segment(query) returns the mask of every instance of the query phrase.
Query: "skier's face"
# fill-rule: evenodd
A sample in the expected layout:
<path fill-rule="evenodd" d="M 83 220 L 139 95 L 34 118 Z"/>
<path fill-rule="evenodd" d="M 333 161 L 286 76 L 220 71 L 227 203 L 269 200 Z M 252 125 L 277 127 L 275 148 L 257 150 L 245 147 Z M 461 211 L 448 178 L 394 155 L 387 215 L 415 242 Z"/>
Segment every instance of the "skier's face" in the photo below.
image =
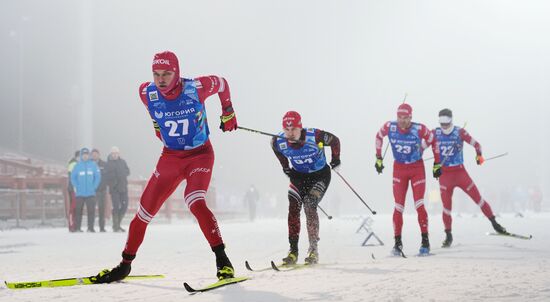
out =
<path fill-rule="evenodd" d="M 288 128 L 284 128 L 284 134 L 287 139 L 291 141 L 296 141 L 300 139 L 301 132 L 301 128 L 295 127 L 286 127 Z"/>
<path fill-rule="evenodd" d="M 452 123 L 440 123 L 441 128 L 444 130 L 445 130 L 449 129 L 452 125 Z"/>
<path fill-rule="evenodd" d="M 175 74 L 173 71 L 163 70 L 155 70 L 153 73 L 155 85 L 160 88 L 167 88 L 170 84 L 174 78 Z"/>
<path fill-rule="evenodd" d="M 82 155 L 82 159 L 83 161 L 87 161 L 89 158 L 89 153 L 83 153 Z"/>
<path fill-rule="evenodd" d="M 98 161 L 100 157 L 99 153 L 97 152 L 92 152 L 92 158 L 94 161 Z"/>
<path fill-rule="evenodd" d="M 397 120 L 398 126 L 402 129 L 407 129 L 410 127 L 411 123 L 412 116 L 398 116 Z"/>

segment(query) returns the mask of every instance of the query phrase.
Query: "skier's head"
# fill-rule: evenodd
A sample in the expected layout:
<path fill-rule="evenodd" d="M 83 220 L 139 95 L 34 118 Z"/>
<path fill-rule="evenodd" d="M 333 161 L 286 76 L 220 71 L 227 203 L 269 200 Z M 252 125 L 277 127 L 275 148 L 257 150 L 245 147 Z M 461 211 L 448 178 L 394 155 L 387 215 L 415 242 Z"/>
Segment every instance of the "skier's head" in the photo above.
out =
<path fill-rule="evenodd" d="M 161 93 L 166 94 L 172 91 L 176 87 L 180 77 L 179 62 L 177 56 L 173 52 L 169 51 L 166 51 L 155 54 L 152 64 L 152 68 L 154 80 L 155 84 L 161 92 Z"/>
<path fill-rule="evenodd" d="M 81 161 L 87 161 L 89 158 L 89 153 L 90 153 L 88 148 L 82 148 L 80 151 L 80 157 Z"/>
<path fill-rule="evenodd" d="M 409 104 L 405 103 L 403 103 L 398 107 L 397 112 L 397 118 L 398 126 L 403 129 L 406 129 L 410 127 L 412 118 L 412 108 Z"/>
<path fill-rule="evenodd" d="M 439 113 L 439 121 L 441 128 L 445 130 L 451 128 L 453 124 L 452 121 L 452 112 L 450 109 L 444 108 L 446 109 L 442 109 Z"/>
<path fill-rule="evenodd" d="M 439 124 L 444 134 L 448 135 L 452 132 L 453 132 L 454 127 L 453 126 L 453 113 L 450 109 L 446 108 L 439 111 Z"/>
<path fill-rule="evenodd" d="M 299 113 L 295 111 L 288 111 L 283 117 L 282 124 L 286 138 L 290 140 L 295 141 L 299 140 L 301 133 L 302 125 L 301 121 L 301 117 Z"/>

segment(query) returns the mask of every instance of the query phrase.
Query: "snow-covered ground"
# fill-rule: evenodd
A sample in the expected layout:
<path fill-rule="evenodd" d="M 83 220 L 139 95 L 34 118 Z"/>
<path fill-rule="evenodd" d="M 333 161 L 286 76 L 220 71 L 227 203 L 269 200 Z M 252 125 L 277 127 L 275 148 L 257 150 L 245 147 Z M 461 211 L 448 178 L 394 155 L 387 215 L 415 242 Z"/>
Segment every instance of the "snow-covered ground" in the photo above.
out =
<path fill-rule="evenodd" d="M 490 224 L 483 216 L 465 215 L 454 220 L 454 246 L 450 249 L 439 248 L 443 237 L 442 224 L 439 216 L 429 216 L 433 257 L 414 257 L 421 241 L 415 215 L 406 215 L 404 229 L 404 251 L 409 257 L 405 259 L 388 256 L 392 243 L 391 215 L 380 215 L 375 218 L 374 231 L 387 245 L 370 247 L 361 247 L 366 233 L 354 233 L 362 221 L 358 218 L 335 218 L 331 222 L 322 217 L 320 249 L 321 266 L 288 272 L 269 271 L 256 273 L 247 271 L 243 262 L 247 260 L 255 267 L 265 267 L 272 260 L 280 260 L 287 251 L 286 220 L 262 220 L 251 223 L 226 221 L 220 223 L 230 257 L 239 275 L 251 276 L 253 280 L 205 293 L 190 296 L 181 285 L 185 281 L 196 287 L 215 280 L 214 256 L 195 223 L 152 224 L 133 266 L 132 274 L 166 274 L 164 279 L 132 281 L 116 284 L 18 290 L 11 290 L 2 285 L 0 289 L 0 301 L 211 301 L 258 301 L 266 302 L 291 301 L 550 301 L 550 214 L 527 214 L 523 219 L 506 214 L 498 220 L 512 232 L 531 234 L 535 237 L 530 241 L 486 235 L 491 229 Z M 24 281 L 92 275 L 104 268 L 110 268 L 118 263 L 126 235 L 118 233 L 88 233 L 70 234 L 64 229 L 49 229 L 0 231 L 0 280 Z M 304 258 L 306 249 L 305 230 L 302 230 L 300 261 Z"/>

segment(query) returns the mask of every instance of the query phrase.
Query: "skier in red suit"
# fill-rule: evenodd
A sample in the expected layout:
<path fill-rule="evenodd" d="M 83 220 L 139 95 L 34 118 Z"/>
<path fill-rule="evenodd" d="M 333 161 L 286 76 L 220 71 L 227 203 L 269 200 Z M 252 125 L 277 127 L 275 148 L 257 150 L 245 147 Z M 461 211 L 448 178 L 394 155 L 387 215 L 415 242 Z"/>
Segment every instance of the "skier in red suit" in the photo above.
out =
<path fill-rule="evenodd" d="M 441 198 L 443 203 L 443 211 L 442 216 L 445 228 L 446 237 L 441 247 L 450 247 L 453 241 L 452 232 L 452 218 L 451 214 L 452 206 L 452 197 L 454 189 L 458 187 L 464 191 L 480 208 L 483 213 L 490 221 L 496 232 L 501 233 L 506 233 L 506 230 L 497 222 L 490 205 L 480 194 L 477 187 L 467 172 L 464 166 L 463 151 L 463 146 L 465 142 L 473 146 L 476 151 L 476 161 L 478 165 L 483 164 L 484 160 L 481 145 L 463 128 L 453 125 L 452 120 L 452 111 L 449 109 L 444 109 L 439 112 L 439 119 L 440 127 L 435 128 L 433 132 L 440 153 L 442 157 L 442 174 L 439 178 Z"/>
<path fill-rule="evenodd" d="M 412 122 L 412 107 L 405 103 L 398 107 L 396 121 L 389 121 L 384 124 L 376 135 L 376 162 L 375 167 L 378 173 L 382 173 L 384 167 L 381 149 L 384 137 L 388 136 L 394 158 L 393 183 L 393 191 L 395 202 L 395 207 L 393 215 L 394 233 L 395 244 L 392 253 L 399 256 L 402 252 L 402 241 L 401 236 L 405 198 L 410 182 L 413 192 L 414 204 L 416 209 L 422 238 L 420 250 L 421 255 L 429 254 L 430 247 L 428 233 L 428 216 L 424 205 L 425 183 L 425 174 L 424 163 L 422 159 L 422 153 L 424 149 L 431 145 L 435 160 L 433 172 L 435 178 L 440 175 L 439 153 L 434 146 L 434 138 L 430 130 L 423 124 Z"/>
<path fill-rule="evenodd" d="M 190 211 L 196 218 L 202 232 L 216 257 L 217 275 L 219 280 L 234 277 L 234 269 L 225 252 L 225 246 L 215 217 L 206 204 L 205 198 L 210 182 L 214 160 L 214 152 L 209 139 L 209 130 L 206 118 L 205 101 L 211 95 L 218 94 L 221 102 L 222 112 L 220 129 L 225 132 L 237 129 L 237 122 L 232 105 L 228 83 L 225 79 L 217 76 L 206 76 L 193 79 L 180 78 L 178 57 L 170 51 L 155 54 L 152 65 L 154 82 L 144 82 L 139 89 L 140 97 L 153 121 L 156 136 L 163 142 L 164 146 L 155 170 L 142 194 L 138 211 L 129 226 L 128 236 L 120 264 L 111 270 L 102 271 L 95 277 L 96 283 L 107 283 L 123 279 L 130 273 L 131 265 L 142 242 L 148 225 L 166 200 L 184 179 L 187 183 L 184 194 L 185 201 Z"/>

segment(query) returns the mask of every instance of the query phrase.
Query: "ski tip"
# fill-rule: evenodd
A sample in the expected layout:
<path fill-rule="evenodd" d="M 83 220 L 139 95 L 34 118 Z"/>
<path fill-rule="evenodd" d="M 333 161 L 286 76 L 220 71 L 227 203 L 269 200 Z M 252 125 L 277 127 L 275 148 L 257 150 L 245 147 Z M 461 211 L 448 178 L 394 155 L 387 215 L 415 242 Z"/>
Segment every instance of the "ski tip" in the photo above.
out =
<path fill-rule="evenodd" d="M 279 271 L 281 271 L 279 269 L 273 261 L 271 261 L 271 266 L 274 270 Z"/>
<path fill-rule="evenodd" d="M 250 266 L 248 261 L 246 259 L 245 262 L 245 266 L 247 270 L 252 271 L 254 270 L 250 267 Z"/>
<path fill-rule="evenodd" d="M 185 289 L 190 293 L 195 293 L 198 291 L 194 289 L 187 283 L 185 281 L 184 284 L 183 283 Z"/>

